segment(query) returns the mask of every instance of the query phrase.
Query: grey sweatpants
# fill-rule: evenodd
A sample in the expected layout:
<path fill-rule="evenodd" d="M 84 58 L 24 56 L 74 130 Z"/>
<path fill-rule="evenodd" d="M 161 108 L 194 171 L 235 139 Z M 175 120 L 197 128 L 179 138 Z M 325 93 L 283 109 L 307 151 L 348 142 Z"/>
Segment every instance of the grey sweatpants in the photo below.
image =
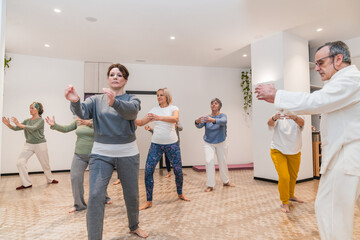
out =
<path fill-rule="evenodd" d="M 104 203 L 106 195 L 106 190 L 115 166 L 122 185 L 123 192 L 125 203 L 127 210 L 128 220 L 130 231 L 134 231 L 138 228 L 139 220 L 138 222 L 139 212 L 139 193 L 138 186 L 139 164 L 139 154 L 134 156 L 117 158 L 91 154 L 89 166 L 90 174 L 90 187 L 87 214 L 87 220 L 88 240 L 101 240 L 102 238 L 104 215 L 105 208 Z"/>
<path fill-rule="evenodd" d="M 71 180 L 72 190 L 74 201 L 74 207 L 75 207 L 77 211 L 86 210 L 87 206 L 84 199 L 84 173 L 89 163 L 89 156 L 86 154 L 76 154 L 75 152 L 73 159 L 70 172 Z M 105 203 L 111 200 L 106 193 L 106 196 Z"/>

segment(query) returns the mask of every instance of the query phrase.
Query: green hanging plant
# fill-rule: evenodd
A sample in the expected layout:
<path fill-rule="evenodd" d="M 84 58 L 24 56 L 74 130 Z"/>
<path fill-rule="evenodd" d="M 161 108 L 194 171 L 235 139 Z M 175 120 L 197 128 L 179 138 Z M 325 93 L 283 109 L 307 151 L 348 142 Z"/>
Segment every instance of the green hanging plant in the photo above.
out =
<path fill-rule="evenodd" d="M 251 80 L 251 69 L 248 71 L 242 71 L 241 76 L 241 84 L 243 95 L 244 102 L 243 107 L 244 110 L 247 115 L 250 115 L 250 112 L 252 104 L 252 99 Z"/>
<path fill-rule="evenodd" d="M 5 55 L 4 60 L 4 69 L 11 67 L 9 65 L 10 60 L 11 62 L 11 56 L 8 60 Z"/>

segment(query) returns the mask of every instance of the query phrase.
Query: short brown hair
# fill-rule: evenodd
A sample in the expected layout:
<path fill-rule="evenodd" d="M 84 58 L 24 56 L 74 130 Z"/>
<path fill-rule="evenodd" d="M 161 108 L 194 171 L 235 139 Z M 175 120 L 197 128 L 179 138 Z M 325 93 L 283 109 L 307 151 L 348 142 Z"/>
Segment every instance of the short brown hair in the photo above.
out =
<path fill-rule="evenodd" d="M 34 102 L 30 105 L 37 109 L 39 115 L 41 116 L 44 111 L 43 109 L 43 105 L 39 102 Z"/>
<path fill-rule="evenodd" d="M 117 64 L 113 64 L 108 68 L 107 75 L 109 78 L 110 71 L 114 68 L 118 68 L 122 74 L 124 78 L 124 79 L 128 80 L 129 74 L 129 72 L 125 66 L 119 63 L 115 63 Z"/>

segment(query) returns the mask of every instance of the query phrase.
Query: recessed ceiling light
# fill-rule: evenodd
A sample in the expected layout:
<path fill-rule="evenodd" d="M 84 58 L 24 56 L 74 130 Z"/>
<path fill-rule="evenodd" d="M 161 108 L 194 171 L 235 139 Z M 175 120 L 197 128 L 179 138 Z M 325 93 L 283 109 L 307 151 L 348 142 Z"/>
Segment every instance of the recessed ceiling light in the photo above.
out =
<path fill-rule="evenodd" d="M 315 31 L 319 32 L 323 31 L 323 28 L 319 28 Z"/>
<path fill-rule="evenodd" d="M 56 13 L 61 13 L 61 10 L 57 8 L 55 8 L 54 11 Z"/>
<path fill-rule="evenodd" d="M 49 48 L 51 46 L 48 44 L 44 44 L 44 47 Z"/>
<path fill-rule="evenodd" d="M 221 51 L 223 49 L 221 48 L 216 48 L 213 50 L 217 51 Z"/>
<path fill-rule="evenodd" d="M 171 36 L 170 38 L 171 40 L 175 40 L 175 36 Z"/>
<path fill-rule="evenodd" d="M 93 17 L 86 17 L 85 19 L 90 22 L 96 22 L 99 20 L 97 18 Z"/>
<path fill-rule="evenodd" d="M 241 56 L 246 57 L 247 57 L 247 54 L 244 54 Z"/>
<path fill-rule="evenodd" d="M 143 62 L 143 63 L 147 61 L 143 59 L 138 59 L 134 61 L 139 62 Z"/>

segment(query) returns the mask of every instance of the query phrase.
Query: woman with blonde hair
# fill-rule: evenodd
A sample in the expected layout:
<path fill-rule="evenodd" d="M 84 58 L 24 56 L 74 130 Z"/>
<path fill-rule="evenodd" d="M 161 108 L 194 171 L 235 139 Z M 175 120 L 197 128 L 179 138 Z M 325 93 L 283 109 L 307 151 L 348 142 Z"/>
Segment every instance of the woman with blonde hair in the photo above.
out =
<path fill-rule="evenodd" d="M 190 201 L 191 200 L 182 193 L 183 177 L 180 150 L 178 143 L 178 139 L 175 128 L 175 124 L 179 121 L 179 110 L 177 106 L 172 105 L 172 97 L 170 91 L 166 88 L 162 88 L 157 91 L 157 98 L 159 106 L 153 108 L 143 119 L 134 121 L 137 126 L 143 126 L 151 121 L 154 121 L 155 125 L 150 147 L 145 168 L 145 182 L 147 198 L 147 202 L 139 208 L 142 210 L 152 207 L 152 202 L 154 182 L 153 175 L 155 168 L 163 153 L 167 155 L 173 167 L 178 196 L 179 199 L 186 201 Z"/>

